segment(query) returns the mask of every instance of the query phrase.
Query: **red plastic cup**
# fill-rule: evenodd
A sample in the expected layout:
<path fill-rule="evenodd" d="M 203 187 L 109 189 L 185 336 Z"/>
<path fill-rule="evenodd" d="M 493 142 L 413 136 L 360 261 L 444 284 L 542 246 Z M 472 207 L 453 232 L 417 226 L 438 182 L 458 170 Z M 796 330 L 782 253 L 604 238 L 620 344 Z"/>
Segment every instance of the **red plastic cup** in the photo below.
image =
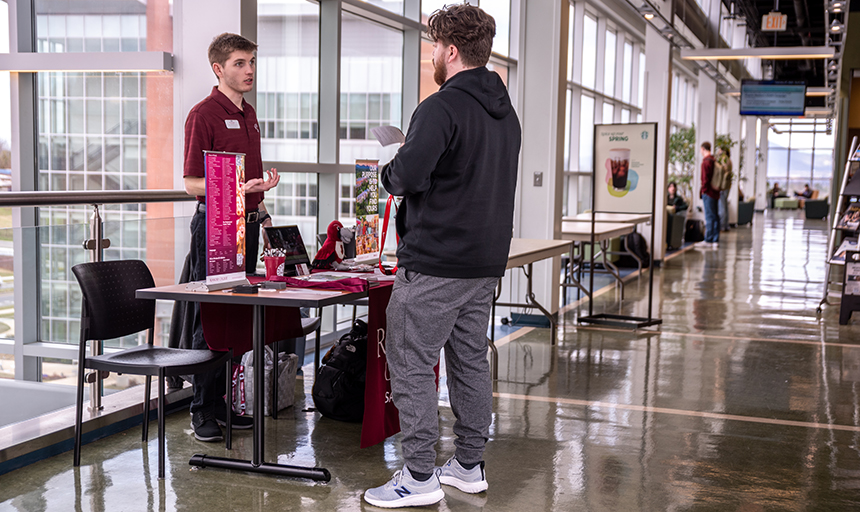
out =
<path fill-rule="evenodd" d="M 279 276 L 283 275 L 283 265 L 285 261 L 285 257 L 281 256 L 265 256 L 264 260 L 266 271 L 266 278 L 270 279 L 274 276 Z"/>

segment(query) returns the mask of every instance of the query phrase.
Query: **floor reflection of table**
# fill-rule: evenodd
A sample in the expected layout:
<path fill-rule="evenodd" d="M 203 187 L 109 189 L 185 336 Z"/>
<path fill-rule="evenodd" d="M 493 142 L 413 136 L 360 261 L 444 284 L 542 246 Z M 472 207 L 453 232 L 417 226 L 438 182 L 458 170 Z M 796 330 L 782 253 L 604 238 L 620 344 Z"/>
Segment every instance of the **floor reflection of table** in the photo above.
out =
<path fill-rule="evenodd" d="M 533 263 L 545 259 L 557 256 L 572 251 L 572 242 L 563 240 L 550 240 L 514 238 L 511 242 L 506 269 L 523 267 L 527 278 L 526 303 L 505 303 L 497 302 L 501 292 L 501 278 L 493 299 L 493 310 L 491 319 L 495 317 L 495 306 L 533 308 L 539 309 L 551 323 L 551 343 L 555 344 L 557 333 L 557 318 L 537 301 L 533 292 Z M 498 372 L 498 353 L 494 343 L 495 339 L 495 330 L 491 327 L 490 347 L 492 354 L 492 378 L 497 380 Z"/>
<path fill-rule="evenodd" d="M 610 239 L 622 236 L 633 232 L 636 224 L 609 222 L 595 222 L 594 227 L 594 240 L 601 248 L 600 254 L 602 258 L 602 262 L 606 271 L 614 277 L 621 288 L 621 294 L 623 298 L 623 282 L 616 267 L 607 260 L 608 248 L 608 243 Z M 561 238 L 581 244 L 592 242 L 592 223 L 584 221 L 562 221 L 562 227 Z M 573 252 L 571 252 L 569 275 L 573 282 L 564 284 L 561 286 L 576 286 L 582 289 L 582 287 L 574 276 L 574 261 Z M 589 272 L 594 272 L 594 268 L 590 268 Z"/>
<path fill-rule="evenodd" d="M 253 324 L 254 368 L 264 368 L 265 322 L 265 306 L 321 308 L 330 305 L 344 303 L 368 296 L 366 292 L 351 293 L 328 290 L 320 290 L 290 289 L 278 291 L 261 291 L 256 294 L 237 294 L 229 291 L 199 292 L 186 290 L 186 285 L 181 284 L 137 290 L 136 297 L 144 299 L 162 299 L 195 302 L 250 305 L 254 308 Z M 264 442 L 264 400 L 255 398 L 253 409 L 253 452 L 251 461 L 208 456 L 199 454 L 194 455 L 190 461 L 191 465 L 203 467 L 214 467 L 325 481 L 330 481 L 330 473 L 325 468 L 311 468 L 263 462 Z M 254 378 L 254 397 L 264 397 L 264 378 Z"/>

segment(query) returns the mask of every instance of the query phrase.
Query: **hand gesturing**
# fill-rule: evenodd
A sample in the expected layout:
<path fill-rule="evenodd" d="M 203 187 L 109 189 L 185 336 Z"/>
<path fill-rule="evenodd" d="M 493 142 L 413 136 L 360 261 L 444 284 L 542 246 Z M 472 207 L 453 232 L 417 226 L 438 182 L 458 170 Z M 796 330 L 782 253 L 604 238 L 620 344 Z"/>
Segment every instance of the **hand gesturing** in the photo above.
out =
<path fill-rule="evenodd" d="M 275 187 L 279 182 L 280 178 L 277 169 L 273 168 L 266 171 L 266 179 L 257 178 L 249 180 L 245 183 L 245 193 L 265 192 Z"/>

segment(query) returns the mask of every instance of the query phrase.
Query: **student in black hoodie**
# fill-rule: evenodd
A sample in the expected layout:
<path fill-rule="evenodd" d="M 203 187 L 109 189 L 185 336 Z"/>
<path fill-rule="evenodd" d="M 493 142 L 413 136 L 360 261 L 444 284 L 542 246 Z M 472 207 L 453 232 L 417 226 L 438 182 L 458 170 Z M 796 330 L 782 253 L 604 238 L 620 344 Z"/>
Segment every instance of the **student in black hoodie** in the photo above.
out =
<path fill-rule="evenodd" d="M 400 413 L 404 466 L 386 485 L 366 491 L 365 501 L 386 508 L 435 504 L 445 496 L 439 483 L 453 486 L 467 493 L 483 492 L 488 487 L 484 472 L 483 454 L 491 419 L 492 397 L 487 351 L 487 333 L 492 295 L 499 278 L 504 274 L 511 241 L 521 130 L 505 86 L 499 76 L 486 68 L 495 34 L 494 19 L 473 5 L 457 5 L 435 12 L 428 21 L 429 35 L 434 41 L 434 77 L 441 89 L 423 101 L 413 114 L 405 142 L 392 161 L 381 168 L 381 180 L 387 192 L 403 198 L 395 223 L 400 239 L 397 250 L 399 268 L 387 312 L 386 352 L 394 401 Z M 433 368 L 444 346 L 449 396 L 455 418 L 455 453 L 437 474 L 435 445 L 438 439 L 437 395 Z"/>

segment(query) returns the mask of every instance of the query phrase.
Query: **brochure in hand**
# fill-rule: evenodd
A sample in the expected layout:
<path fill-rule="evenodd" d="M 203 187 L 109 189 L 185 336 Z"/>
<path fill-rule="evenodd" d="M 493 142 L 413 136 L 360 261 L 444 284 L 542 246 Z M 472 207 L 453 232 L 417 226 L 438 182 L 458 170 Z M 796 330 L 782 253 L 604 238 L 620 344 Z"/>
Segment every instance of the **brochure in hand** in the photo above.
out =
<path fill-rule="evenodd" d="M 844 212 L 836 227 L 840 229 L 846 229 L 857 230 L 860 225 L 860 204 L 851 204 Z"/>
<path fill-rule="evenodd" d="M 376 127 L 371 129 L 371 133 L 373 134 L 383 147 L 393 144 L 403 144 L 405 141 L 405 136 L 399 128 L 387 125 Z"/>

